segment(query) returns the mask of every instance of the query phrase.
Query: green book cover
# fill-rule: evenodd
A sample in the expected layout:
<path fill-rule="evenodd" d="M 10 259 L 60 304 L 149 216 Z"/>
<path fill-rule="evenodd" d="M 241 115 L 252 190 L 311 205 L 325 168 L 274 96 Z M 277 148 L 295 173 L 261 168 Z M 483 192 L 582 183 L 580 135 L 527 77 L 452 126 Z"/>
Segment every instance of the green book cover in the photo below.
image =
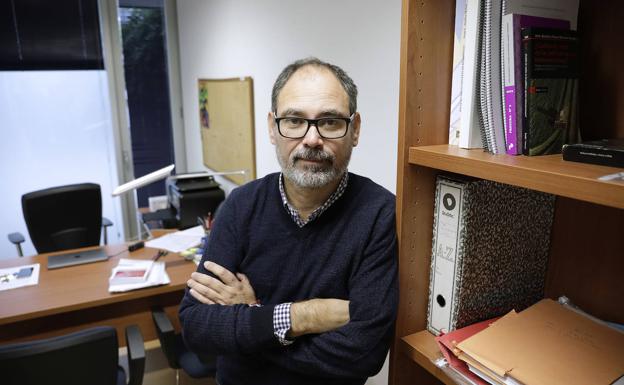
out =
<path fill-rule="evenodd" d="M 523 154 L 528 155 L 540 155 L 560 153 L 563 145 L 580 141 L 578 110 L 578 77 L 579 45 L 576 31 L 544 28 L 527 28 L 522 30 L 522 41 L 525 88 L 524 115 L 526 129 L 523 138 Z"/>

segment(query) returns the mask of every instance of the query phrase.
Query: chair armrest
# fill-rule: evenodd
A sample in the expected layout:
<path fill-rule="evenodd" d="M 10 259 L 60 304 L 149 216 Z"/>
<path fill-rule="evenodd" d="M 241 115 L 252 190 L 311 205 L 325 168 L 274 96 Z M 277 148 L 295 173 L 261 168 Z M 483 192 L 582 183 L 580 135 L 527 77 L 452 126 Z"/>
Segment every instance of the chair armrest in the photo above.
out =
<path fill-rule="evenodd" d="M 143 337 L 138 326 L 136 325 L 130 325 L 125 330 L 125 334 L 128 353 L 129 376 L 128 385 L 142 385 L 145 366 L 145 350 Z"/>
<path fill-rule="evenodd" d="M 16 232 L 8 234 L 8 237 L 9 241 L 16 245 L 17 245 L 25 241 L 25 240 L 24 236 L 20 233 L 19 232 Z"/>
<path fill-rule="evenodd" d="M 178 360 L 175 353 L 175 331 L 171 322 L 167 315 L 162 308 L 154 307 L 156 308 L 152 308 L 152 316 L 161 346 L 161 348 L 167 359 L 170 367 L 178 370 L 180 367 Z"/>
<path fill-rule="evenodd" d="M 25 240 L 22 234 L 18 232 L 16 232 L 8 234 L 8 238 L 11 243 L 15 244 L 16 247 L 18 252 L 18 256 L 21 257 L 23 256 L 23 252 L 21 246 L 21 242 L 22 244 Z"/>
<path fill-rule="evenodd" d="M 102 217 L 101 224 L 103 235 L 104 244 L 107 245 L 108 241 L 107 236 L 107 227 L 111 226 L 114 224 L 108 218 L 104 217 Z"/>

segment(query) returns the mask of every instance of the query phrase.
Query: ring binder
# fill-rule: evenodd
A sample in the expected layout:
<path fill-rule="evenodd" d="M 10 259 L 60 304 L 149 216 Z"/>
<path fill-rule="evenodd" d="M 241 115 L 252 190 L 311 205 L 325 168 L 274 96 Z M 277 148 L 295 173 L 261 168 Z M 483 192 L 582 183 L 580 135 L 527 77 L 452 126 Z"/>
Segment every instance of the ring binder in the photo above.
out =
<path fill-rule="evenodd" d="M 430 281 L 430 289 L 427 326 L 432 333 L 448 332 L 475 322 L 501 315 L 513 309 L 519 311 L 543 298 L 544 285 L 555 199 L 553 195 L 485 180 L 470 180 L 444 176 L 437 176 Z"/>

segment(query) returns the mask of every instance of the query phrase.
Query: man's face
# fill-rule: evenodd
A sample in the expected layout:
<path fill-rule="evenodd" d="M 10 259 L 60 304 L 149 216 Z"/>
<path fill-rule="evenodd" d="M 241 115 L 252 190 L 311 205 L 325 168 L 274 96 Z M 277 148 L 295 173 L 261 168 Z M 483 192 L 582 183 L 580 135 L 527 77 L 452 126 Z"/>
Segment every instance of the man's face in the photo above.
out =
<path fill-rule="evenodd" d="M 356 113 L 345 137 L 337 139 L 325 139 L 320 136 L 316 126 L 311 126 L 305 136 L 299 139 L 289 139 L 280 135 L 272 113 L 268 114 L 269 133 L 271 141 L 276 147 L 277 158 L 285 177 L 297 186 L 304 188 L 320 188 L 336 180 L 346 171 L 353 147 L 358 143 L 360 124 L 360 115 Z M 349 117 L 349 102 L 347 94 L 335 75 L 323 67 L 305 66 L 294 73 L 279 93 L 277 101 L 277 117 L 300 117 L 310 119 L 317 119 L 327 117 Z"/>

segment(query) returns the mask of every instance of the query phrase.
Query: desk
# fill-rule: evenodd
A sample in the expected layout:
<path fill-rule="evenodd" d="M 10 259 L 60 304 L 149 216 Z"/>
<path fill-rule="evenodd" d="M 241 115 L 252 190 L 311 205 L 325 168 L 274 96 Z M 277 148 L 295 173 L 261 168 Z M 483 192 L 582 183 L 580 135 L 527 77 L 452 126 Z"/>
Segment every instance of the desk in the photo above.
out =
<path fill-rule="evenodd" d="M 179 254 L 170 253 L 158 261 L 164 261 L 171 283 L 166 285 L 113 294 L 108 292 L 108 280 L 112 268 L 117 265 L 119 258 L 149 259 L 156 253 L 156 249 L 144 248 L 128 254 L 126 245 L 104 246 L 108 256 L 113 256 L 107 261 L 87 264 L 51 270 L 47 270 L 47 256 L 61 253 L 52 253 L 0 261 L 0 268 L 39 263 L 41 268 L 38 285 L 3 291 L 0 291 L 0 343 L 13 342 L 43 338 L 64 334 L 88 327 L 100 325 L 109 325 L 117 328 L 120 347 L 125 345 L 123 329 L 130 324 L 138 324 L 145 340 L 157 339 L 151 316 L 151 306 L 162 306 L 170 316 L 176 329 L 180 328 L 177 318 L 178 306 L 191 273 L 196 270 L 196 264 L 183 259 Z"/>

